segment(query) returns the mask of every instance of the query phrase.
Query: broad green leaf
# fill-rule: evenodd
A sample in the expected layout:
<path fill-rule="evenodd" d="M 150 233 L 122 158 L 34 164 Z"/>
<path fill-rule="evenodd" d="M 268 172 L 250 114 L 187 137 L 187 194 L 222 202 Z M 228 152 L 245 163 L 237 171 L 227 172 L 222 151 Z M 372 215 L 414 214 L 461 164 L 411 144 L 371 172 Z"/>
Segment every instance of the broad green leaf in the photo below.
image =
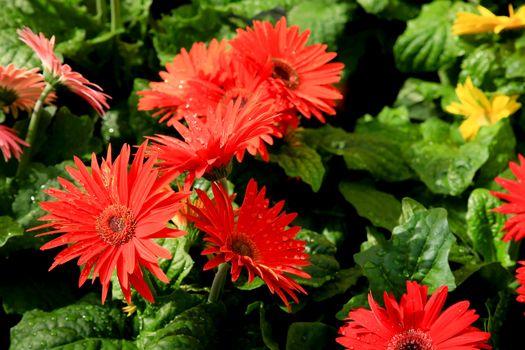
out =
<path fill-rule="evenodd" d="M 81 116 L 77 116 L 71 113 L 67 107 L 62 107 L 57 112 L 47 132 L 46 148 L 40 152 L 40 157 L 48 164 L 55 164 L 63 160 L 69 160 L 76 156 L 80 158 L 86 159 L 90 158 L 93 152 L 97 153 L 101 151 L 101 147 L 95 147 L 96 145 L 100 146 L 100 140 L 92 138 L 97 117 Z"/>
<path fill-rule="evenodd" d="M 289 25 L 298 25 L 302 31 L 306 30 L 310 30 L 311 34 L 309 39 L 309 43 L 320 43 L 328 45 L 329 50 L 337 50 L 337 41 L 341 35 L 352 13 L 356 6 L 348 2 L 344 2 L 336 0 L 306 0 L 299 3 L 291 8 L 287 14 L 287 18 Z"/>
<path fill-rule="evenodd" d="M 352 297 L 343 307 L 338 313 L 337 311 L 336 317 L 337 319 L 342 321 L 348 318 L 348 316 L 349 312 L 355 309 L 362 308 L 369 308 L 368 301 L 368 292 L 363 292 L 365 293 L 358 294 Z"/>
<path fill-rule="evenodd" d="M 422 204 L 411 198 L 406 197 L 402 199 L 401 204 L 401 215 L 399 218 L 399 224 L 403 224 L 410 220 L 410 219 L 416 212 L 421 211 L 425 211 L 426 209 Z"/>
<path fill-rule="evenodd" d="M 83 339 L 94 338 L 111 338 L 120 339 L 124 337 L 124 332 L 126 316 L 121 310 L 108 304 L 102 305 L 84 301 L 79 302 L 50 312 L 35 310 L 26 312 L 19 323 L 11 329 L 11 349 L 16 350 L 20 349 L 47 350 L 55 347 L 72 343 Z"/>
<path fill-rule="evenodd" d="M 362 272 L 360 268 L 354 267 L 355 268 L 343 269 L 336 272 L 333 279 L 327 282 L 322 286 L 311 293 L 313 301 L 322 301 L 344 293 L 351 287 L 357 283 L 358 278 L 362 276 Z"/>
<path fill-rule="evenodd" d="M 405 150 L 404 155 L 412 168 L 431 191 L 438 194 L 458 195 L 465 191 L 471 184 L 476 173 L 489 158 L 489 154 L 488 147 L 476 141 L 460 144 L 456 144 L 453 139 L 446 140 L 448 127 L 438 129 L 432 128 L 433 135 L 426 127 L 436 123 L 436 119 L 429 119 L 422 124 L 422 133 L 428 133 L 428 137 L 424 140 L 415 143 L 409 148 Z"/>
<path fill-rule="evenodd" d="M 139 350 L 133 341 L 129 340 L 119 339 L 108 339 L 90 338 L 77 341 L 70 344 L 55 347 L 51 350 Z"/>
<path fill-rule="evenodd" d="M 433 116 L 436 116 L 439 112 L 435 101 L 448 94 L 450 90 L 445 86 L 438 83 L 426 81 L 414 78 L 408 78 L 404 83 L 397 96 L 394 106 L 403 106 L 407 108 L 411 119 L 418 120 L 425 120 Z"/>
<path fill-rule="evenodd" d="M 49 39 L 54 34 L 58 40 L 57 51 L 61 53 L 63 44 L 71 52 L 72 46 L 77 51 L 82 48 L 82 42 L 78 40 L 79 31 L 88 32 L 89 35 L 96 33 L 99 28 L 93 17 L 88 14 L 87 9 L 80 0 L 18 0 L 16 1 L 4 1 L 0 15 L 0 22 L 2 26 L 0 30 L 0 64 L 5 66 L 11 62 L 19 67 L 40 67 L 40 61 L 28 46 L 18 39 L 17 29 L 27 26 L 37 33 L 42 31 Z M 73 40 L 70 46 L 66 44 L 69 40 Z"/>
<path fill-rule="evenodd" d="M 376 226 L 385 228 L 391 231 L 397 225 L 398 219 L 401 213 L 401 205 L 397 199 L 392 195 L 384 192 L 379 191 L 369 185 L 362 183 L 342 182 L 339 186 L 340 191 L 346 200 L 352 204 L 356 209 L 359 215 L 368 219 Z"/>
<path fill-rule="evenodd" d="M 286 345 L 286 350 L 323 349 L 333 349 L 335 345 L 336 329 L 320 322 L 296 322 L 291 324 L 288 330 Z"/>
<path fill-rule="evenodd" d="M 415 211 L 406 222 L 394 228 L 391 239 L 383 244 L 374 246 L 354 255 L 355 260 L 369 280 L 371 289 L 377 297 L 384 291 L 393 292 L 397 295 L 401 295 L 405 290 L 405 280 L 415 280 L 428 286 L 431 292 L 440 286 L 447 285 L 451 291 L 455 286 L 455 281 L 448 262 L 448 256 L 454 237 L 448 227 L 446 210 L 439 208 L 433 209 Z"/>
<path fill-rule="evenodd" d="M 514 346 L 511 341 L 504 336 L 504 327 L 506 327 L 509 321 L 508 316 L 509 307 L 514 296 L 508 288 L 499 291 L 497 295 L 489 299 L 485 302 L 485 306 L 489 314 L 486 327 L 488 332 L 491 334 L 491 343 L 494 347 L 494 349 L 500 349 L 511 348 Z"/>
<path fill-rule="evenodd" d="M 179 289 L 174 289 L 171 294 L 157 297 L 154 304 L 150 304 L 148 303 L 143 311 L 137 311 L 138 325 L 140 332 L 152 332 L 164 328 L 169 323 L 178 315 L 202 302 L 202 298 L 185 292 Z"/>
<path fill-rule="evenodd" d="M 248 279 L 244 274 L 242 275 L 241 275 L 239 279 L 234 283 L 235 287 L 241 290 L 251 290 L 256 289 L 264 285 L 265 283 L 262 279 L 257 276 L 255 276 L 251 283 L 248 283 Z"/>
<path fill-rule="evenodd" d="M 484 262 L 492 262 L 497 261 L 507 268 L 515 264 L 509 256 L 509 252 L 510 243 L 501 240 L 503 235 L 502 230 L 506 220 L 505 216 L 492 211 L 496 207 L 500 205 L 500 201 L 490 194 L 489 190 L 481 189 L 475 189 L 471 194 L 468 201 L 468 210 L 466 215 L 467 225 L 467 233 L 473 243 L 474 248 L 483 258 Z"/>
<path fill-rule="evenodd" d="M 315 150 L 303 142 L 298 137 L 291 136 L 287 143 L 279 148 L 278 153 L 271 153 L 270 157 L 270 161 L 278 164 L 285 172 L 289 177 L 300 177 L 305 183 L 309 184 L 313 191 L 315 192 L 319 191 L 322 183 L 325 170 L 321 157 Z"/>
<path fill-rule="evenodd" d="M 357 0 L 357 3 L 359 3 L 367 13 L 373 14 L 383 18 L 390 19 L 396 19 L 404 21 L 414 17 L 418 14 L 419 10 L 418 6 L 410 3 L 409 1 L 401 0 Z"/>
<path fill-rule="evenodd" d="M 334 154 L 343 156 L 348 169 L 369 171 L 375 178 L 387 181 L 399 181 L 411 178 L 413 174 L 404 160 L 400 159 L 399 155 L 404 141 L 399 140 L 404 134 L 402 131 L 396 135 L 394 130 L 399 128 L 379 123 L 370 122 L 360 126 L 356 133 L 349 133 L 341 129 L 332 127 L 328 125 L 315 131 L 307 131 L 306 136 L 307 140 L 317 139 L 314 145 L 320 150 Z M 388 131 L 392 131 L 389 136 L 385 135 Z"/>
<path fill-rule="evenodd" d="M 177 288 L 179 287 L 182 281 L 188 274 L 193 266 L 194 262 L 188 252 L 190 247 L 191 241 L 189 241 L 187 236 L 183 236 L 176 238 L 164 239 L 161 245 L 171 253 L 173 257 L 170 259 L 164 260 L 160 262 L 160 267 L 163 269 L 170 280 L 170 284 Z"/>
<path fill-rule="evenodd" d="M 440 1 L 435 1 L 423 6 L 421 11 L 417 18 L 408 21 L 406 30 L 397 40 L 394 46 L 394 54 L 397 66 L 401 71 L 412 72 L 423 72 L 434 71 L 452 63 L 462 52 L 458 44 L 458 37 L 452 34 L 451 28 L 457 11 L 468 9 L 470 5 L 460 2 Z"/>
<path fill-rule="evenodd" d="M 525 78 L 525 49 L 520 49 L 505 57 L 506 58 L 504 63 L 505 71 L 505 77 L 510 79 L 515 78 Z"/>
<path fill-rule="evenodd" d="M 266 314 L 267 307 L 261 302 L 259 305 L 259 319 L 261 334 L 264 343 L 268 349 L 273 350 L 279 350 L 279 345 L 274 336 L 274 331 L 271 322 L 267 319 Z"/>
<path fill-rule="evenodd" d="M 493 81 L 495 77 L 500 77 L 504 76 L 505 69 L 502 64 L 504 59 L 507 55 L 505 53 L 506 49 L 502 45 L 494 44 L 482 44 L 477 47 L 464 58 L 461 65 L 462 69 L 459 76 L 459 81 L 465 81 L 467 77 L 471 78 L 474 85 L 479 88 L 490 91 L 495 88 Z"/>
<path fill-rule="evenodd" d="M 0 216 L 0 247 L 4 246 L 11 237 L 23 235 L 24 231 L 22 227 L 19 223 L 9 216 Z"/>
<path fill-rule="evenodd" d="M 219 303 L 201 304 L 186 310 L 176 316 L 164 327 L 155 331 L 142 331 L 137 338 L 137 344 L 140 349 L 149 350 L 179 349 L 189 349 L 202 350 L 207 349 L 209 344 L 217 340 L 218 334 L 218 326 L 225 316 L 226 311 L 224 305 Z"/>
<path fill-rule="evenodd" d="M 303 268 L 303 270 L 310 274 L 311 278 L 307 279 L 299 278 L 295 278 L 300 284 L 315 287 L 320 287 L 328 281 L 334 278 L 335 275 L 340 268 L 338 261 L 334 257 L 337 249 L 330 241 L 320 234 L 306 229 L 303 229 L 297 234 L 296 239 L 304 240 L 306 243 L 305 252 L 311 255 L 309 259 L 308 259 L 311 264 Z"/>

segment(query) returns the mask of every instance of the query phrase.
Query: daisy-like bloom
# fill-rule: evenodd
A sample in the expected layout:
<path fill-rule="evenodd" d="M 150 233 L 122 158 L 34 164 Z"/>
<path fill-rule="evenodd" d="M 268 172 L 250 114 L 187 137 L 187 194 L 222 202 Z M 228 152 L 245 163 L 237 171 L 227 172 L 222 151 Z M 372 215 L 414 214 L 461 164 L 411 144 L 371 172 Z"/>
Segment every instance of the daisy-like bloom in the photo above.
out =
<path fill-rule="evenodd" d="M 518 262 L 521 266 L 516 269 L 516 278 L 519 284 L 519 286 L 517 289 L 518 296 L 517 296 L 516 300 L 519 302 L 525 303 L 525 261 L 518 261 Z"/>
<path fill-rule="evenodd" d="M 267 78 L 276 93 L 289 104 L 289 108 L 296 110 L 309 119 L 312 114 L 321 121 L 324 121 L 323 112 L 331 115 L 335 114 L 335 101 L 341 99 L 342 95 L 332 84 L 338 83 L 344 66 L 343 63 L 328 62 L 337 56 L 335 52 L 326 52 L 327 46 L 320 44 L 306 45 L 310 34 L 309 30 L 299 33 L 299 26 L 287 26 L 286 18 L 282 17 L 274 27 L 269 21 L 254 21 L 253 29 L 247 26 L 246 30 L 237 29 L 238 36 L 231 42 L 235 54 L 240 56 L 242 60 L 253 67 L 262 75 L 265 71 L 269 71 Z"/>
<path fill-rule="evenodd" d="M 235 212 L 232 205 L 232 199 L 221 185 L 213 184 L 212 188 L 214 199 L 209 199 L 205 192 L 197 189 L 198 195 L 203 204 L 203 208 L 192 207 L 193 216 L 188 216 L 197 228 L 206 233 L 204 240 L 209 242 L 209 247 L 202 252 L 203 255 L 215 255 L 204 267 L 205 271 L 216 267 L 222 263 L 231 263 L 231 273 L 233 282 L 238 279 L 244 266 L 248 273 L 248 283 L 252 282 L 255 276 L 259 276 L 266 284 L 272 293 L 276 293 L 283 301 L 290 311 L 290 306 L 286 295 L 290 296 L 294 301 L 299 302 L 295 292 L 307 293 L 298 283 L 291 278 L 291 274 L 303 278 L 311 278 L 308 274 L 296 267 L 309 265 L 308 259 L 309 255 L 304 252 L 305 242 L 294 238 L 301 228 L 297 226 L 286 228 L 296 217 L 295 213 L 288 214 L 281 211 L 284 205 L 284 201 L 280 201 L 274 207 L 269 207 L 269 200 L 265 198 L 265 187 L 258 191 L 256 182 L 251 179 L 248 184 L 242 205 Z"/>
<path fill-rule="evenodd" d="M 525 159 L 522 155 L 518 155 L 519 163 L 509 162 L 509 167 L 516 178 L 516 181 L 497 177 L 494 181 L 508 191 L 508 193 L 504 193 L 491 191 L 491 194 L 498 198 L 507 202 L 496 208 L 493 211 L 504 214 L 515 214 L 507 220 L 502 230 L 506 232 L 502 239 L 502 240 L 507 241 L 513 239 L 517 241 L 523 239 L 525 236 Z"/>
<path fill-rule="evenodd" d="M 9 64 L 6 68 L 0 65 L 0 106 L 5 113 L 10 112 L 16 118 L 19 110 L 24 110 L 28 112 L 32 110 L 40 96 L 44 88 L 45 84 L 43 76 L 39 72 L 38 68 L 30 69 L 22 69 L 16 68 L 13 64 Z M 49 95 L 46 102 L 51 102 L 55 95 Z"/>
<path fill-rule="evenodd" d="M 427 300 L 428 290 L 427 286 L 422 286 L 415 282 L 407 281 L 407 292 L 401 298 L 398 304 L 395 297 L 385 292 L 384 297 L 385 308 L 380 307 L 370 293 L 368 299 L 371 310 L 362 308 L 349 312 L 348 322 L 339 329 L 340 336 L 336 341 L 348 349 L 359 350 L 445 350 L 492 349 L 486 343 L 491 335 L 470 325 L 480 317 L 473 310 L 469 310 L 469 301 L 461 301 L 449 307 L 442 312 L 448 292 L 446 285 L 438 288 L 431 297 Z"/>
<path fill-rule="evenodd" d="M 208 46 L 202 42 L 194 43 L 189 52 L 183 48 L 179 54 L 175 56 L 172 62 L 166 64 L 166 71 L 161 71 L 159 74 L 163 81 L 150 83 L 151 90 L 145 90 L 137 92 L 141 97 L 138 104 L 138 109 L 146 111 L 158 109 L 154 116 L 161 115 L 159 122 L 168 120 L 167 124 L 171 126 L 177 121 L 183 118 L 185 114 L 204 115 L 207 111 L 208 105 L 202 102 L 200 97 L 190 93 L 188 83 L 195 78 L 220 86 L 229 76 L 229 67 L 230 56 L 227 51 L 227 42 L 213 39 Z"/>
<path fill-rule="evenodd" d="M 35 34 L 28 27 L 17 30 L 20 39 L 30 47 L 35 52 L 42 62 L 45 73 L 51 76 L 51 80 L 53 84 L 61 84 L 65 86 L 88 102 L 96 111 L 100 115 L 104 115 L 104 109 L 110 109 L 106 99 L 111 97 L 102 92 L 101 87 L 89 81 L 79 73 L 74 71 L 68 64 L 62 64 L 54 51 L 55 38 L 53 35 L 50 40 L 45 37 L 43 33 Z"/>
<path fill-rule="evenodd" d="M 13 154 L 18 161 L 22 153 L 21 145 L 27 147 L 31 146 L 23 140 L 18 137 L 16 131 L 6 126 L 0 125 L 0 149 L 6 162 L 7 162 Z"/>
<path fill-rule="evenodd" d="M 214 112 L 210 112 L 205 119 L 190 115 L 186 115 L 187 126 L 175 120 L 173 125 L 183 138 L 182 140 L 177 138 L 165 135 L 158 135 L 148 138 L 154 141 L 150 147 L 151 152 L 156 154 L 161 162 L 158 165 L 161 170 L 173 178 L 186 171 L 190 172 L 185 180 L 190 183 L 195 179 L 203 176 L 211 180 L 215 180 L 227 176 L 231 168 L 231 162 L 234 156 L 241 162 L 246 150 L 252 154 L 260 153 L 263 158 L 268 155 L 260 152 L 264 147 L 264 142 L 271 144 L 273 140 L 271 136 L 275 131 L 273 124 L 278 115 L 274 112 L 271 104 L 259 102 L 258 95 L 248 99 L 238 98 L 226 104 L 219 104 Z"/>
<path fill-rule="evenodd" d="M 517 111 L 522 105 L 517 101 L 518 95 L 508 96 L 495 93 L 490 100 L 487 97 L 481 90 L 474 86 L 469 76 L 463 84 L 459 83 L 455 90 L 457 96 L 460 102 L 453 102 L 444 109 L 450 113 L 464 116 L 466 119 L 461 124 L 459 129 L 465 140 L 473 139 L 481 126 L 494 124 L 500 120 L 508 117 Z"/>
<path fill-rule="evenodd" d="M 492 32 L 497 34 L 504 30 L 513 29 L 521 29 L 525 28 L 525 6 L 521 6 L 515 13 L 513 7 L 510 3 L 509 6 L 509 16 L 497 16 L 485 7 L 478 5 L 479 15 L 477 14 L 466 12 L 458 12 L 452 28 L 453 34 L 458 35 L 478 34 L 481 33 Z"/>
<path fill-rule="evenodd" d="M 67 167 L 68 172 L 78 185 L 62 178 L 57 178 L 63 189 L 50 188 L 44 192 L 57 200 L 39 203 L 48 214 L 39 219 L 48 223 L 32 229 L 52 228 L 52 230 L 41 235 L 60 235 L 40 248 L 44 250 L 66 245 L 68 246 L 56 256 L 50 270 L 77 257 L 79 266 L 83 266 L 79 281 L 80 287 L 92 273 L 93 280 L 99 277 L 102 285 L 102 303 L 106 298 L 111 278 L 115 269 L 124 295 L 128 303 L 131 303 L 131 285 L 146 299 L 153 303 L 154 298 L 144 279 L 143 268 L 151 271 L 153 275 L 165 283 L 170 282 L 158 264 L 157 258 L 171 259 L 171 253 L 154 242 L 154 238 L 180 237 L 184 232 L 166 227 L 167 222 L 176 214 L 181 205 L 181 201 L 188 196 L 188 192 L 175 192 L 169 187 L 168 178 L 158 176 L 158 171 L 154 167 L 156 160 L 153 155 L 144 163 L 146 145 L 142 144 L 138 150 L 128 171 L 128 164 L 130 156 L 130 146 L 124 145 L 115 160 L 111 161 L 111 148 L 108 149 L 107 157 L 99 165 L 94 153 L 91 162 L 91 173 L 78 157 L 74 159 L 76 168 Z"/>

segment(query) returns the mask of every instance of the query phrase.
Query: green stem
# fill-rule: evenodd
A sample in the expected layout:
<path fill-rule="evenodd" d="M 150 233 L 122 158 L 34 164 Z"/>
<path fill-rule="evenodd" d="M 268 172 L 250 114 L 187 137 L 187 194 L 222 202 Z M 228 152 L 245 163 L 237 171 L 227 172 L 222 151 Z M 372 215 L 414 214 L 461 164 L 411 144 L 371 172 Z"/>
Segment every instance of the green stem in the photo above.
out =
<path fill-rule="evenodd" d="M 99 23 L 100 24 L 104 24 L 104 21 L 106 17 L 107 9 L 107 3 L 106 5 L 107 0 L 96 0 L 96 18 Z"/>
<path fill-rule="evenodd" d="M 213 280 L 210 292 L 208 299 L 208 303 L 213 303 L 218 301 L 224 286 L 229 266 L 226 262 L 219 265 L 218 270 Z"/>
<path fill-rule="evenodd" d="M 122 27 L 121 21 L 120 0 L 110 0 L 111 12 L 111 32 L 114 33 L 119 29 Z"/>
<path fill-rule="evenodd" d="M 223 178 L 219 179 L 219 183 L 222 185 L 226 192 L 227 194 L 228 190 L 228 182 L 226 177 L 221 177 Z"/>
<path fill-rule="evenodd" d="M 47 83 L 42 92 L 39 98 L 36 103 L 30 118 L 30 121 L 28 129 L 25 140 L 31 147 L 34 145 L 38 129 L 40 119 L 44 106 L 45 100 L 48 96 L 54 89 L 54 85 Z M 22 155 L 19 162 L 16 174 L 19 177 L 26 169 L 32 152 L 32 148 L 28 148 Z"/>

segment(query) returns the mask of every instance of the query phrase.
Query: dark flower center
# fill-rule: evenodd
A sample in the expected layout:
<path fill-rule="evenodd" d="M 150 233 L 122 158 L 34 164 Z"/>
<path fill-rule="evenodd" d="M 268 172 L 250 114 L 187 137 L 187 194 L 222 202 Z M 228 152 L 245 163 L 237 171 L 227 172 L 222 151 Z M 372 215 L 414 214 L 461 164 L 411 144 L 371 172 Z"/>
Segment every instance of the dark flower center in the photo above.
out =
<path fill-rule="evenodd" d="M 300 82 L 299 76 L 294 68 L 286 61 L 282 59 L 278 58 L 272 58 L 273 68 L 272 76 L 273 78 L 282 80 L 289 89 L 294 90 L 299 86 Z"/>
<path fill-rule="evenodd" d="M 432 340 L 429 334 L 419 329 L 411 329 L 397 334 L 391 338 L 387 345 L 387 350 L 436 350 Z"/>
<path fill-rule="evenodd" d="M 125 244 L 130 241 L 135 234 L 136 223 L 133 214 L 129 208 L 120 204 L 113 204 L 104 209 L 100 215 L 96 218 L 96 230 L 103 241 L 113 246 Z"/>
<path fill-rule="evenodd" d="M 18 94 L 13 89 L 9 89 L 4 87 L 0 87 L 0 105 L 8 106 L 15 102 L 18 98 Z"/>
<path fill-rule="evenodd" d="M 256 258 L 257 254 L 258 254 L 258 250 L 254 242 L 246 237 L 242 236 L 233 237 L 230 246 L 232 251 L 237 254 L 243 256 L 247 256 L 251 258 Z"/>

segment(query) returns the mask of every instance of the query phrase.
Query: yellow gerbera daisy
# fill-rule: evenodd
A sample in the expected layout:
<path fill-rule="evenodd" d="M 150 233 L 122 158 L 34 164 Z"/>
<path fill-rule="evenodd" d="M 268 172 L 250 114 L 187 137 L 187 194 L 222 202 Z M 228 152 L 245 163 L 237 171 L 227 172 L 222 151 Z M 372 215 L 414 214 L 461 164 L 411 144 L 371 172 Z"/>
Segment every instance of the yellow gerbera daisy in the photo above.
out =
<path fill-rule="evenodd" d="M 480 14 L 476 14 L 467 12 L 458 12 L 452 28 L 453 34 L 458 35 L 478 34 L 488 32 L 493 32 L 497 34 L 503 30 L 510 29 L 525 28 L 525 6 L 521 6 L 516 12 L 514 12 L 513 6 L 509 4 L 509 16 L 497 16 L 486 8 L 480 5 L 477 7 Z"/>
<path fill-rule="evenodd" d="M 517 100 L 518 95 L 510 96 L 495 93 L 490 101 L 480 89 L 474 86 L 469 76 L 463 84 L 458 84 L 455 90 L 457 96 L 460 102 L 453 102 L 445 108 L 446 111 L 453 114 L 462 115 L 466 118 L 460 126 L 460 131 L 465 140 L 471 140 L 476 134 L 481 126 L 494 124 L 498 121 L 509 116 L 515 112 L 522 106 Z"/>

